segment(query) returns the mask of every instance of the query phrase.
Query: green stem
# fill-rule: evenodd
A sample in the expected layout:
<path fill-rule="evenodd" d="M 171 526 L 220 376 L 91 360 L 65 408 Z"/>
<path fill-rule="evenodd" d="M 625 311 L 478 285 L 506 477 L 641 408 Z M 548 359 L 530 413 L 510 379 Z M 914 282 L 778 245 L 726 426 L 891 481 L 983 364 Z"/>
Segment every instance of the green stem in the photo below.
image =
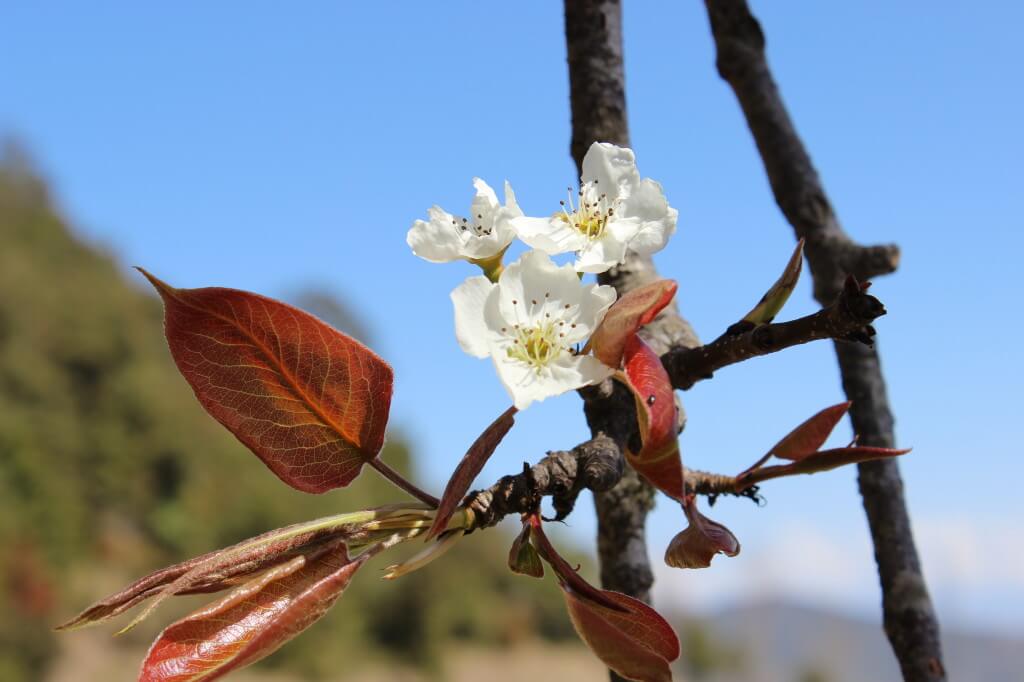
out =
<path fill-rule="evenodd" d="M 470 262 L 481 268 L 485 276 L 493 283 L 497 283 L 500 276 L 503 271 L 503 258 L 507 247 L 493 256 L 488 258 L 478 259 L 470 259 Z"/>

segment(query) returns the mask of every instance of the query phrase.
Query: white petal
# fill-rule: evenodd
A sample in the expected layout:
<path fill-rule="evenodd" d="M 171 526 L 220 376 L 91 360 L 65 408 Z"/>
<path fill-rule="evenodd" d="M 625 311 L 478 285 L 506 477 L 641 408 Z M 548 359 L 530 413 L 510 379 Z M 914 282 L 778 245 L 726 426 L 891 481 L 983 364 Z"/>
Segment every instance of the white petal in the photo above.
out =
<path fill-rule="evenodd" d="M 504 249 L 511 242 L 514 235 L 511 231 L 500 232 L 495 229 L 490 235 L 476 236 L 471 236 L 463 247 L 462 252 L 465 257 L 472 259 L 485 259 L 496 255 Z"/>
<path fill-rule="evenodd" d="M 584 386 L 596 384 L 611 376 L 615 370 L 605 365 L 590 354 L 581 356 L 569 356 L 554 363 L 550 367 L 554 380 L 564 386 L 571 386 L 568 390 L 574 390 Z"/>
<path fill-rule="evenodd" d="M 589 337 L 600 323 L 610 306 L 616 301 L 617 295 L 615 288 L 607 285 L 590 284 L 585 287 L 579 310 L 573 322 L 576 326 L 570 328 L 571 332 L 567 336 L 567 343 L 575 343 Z"/>
<path fill-rule="evenodd" d="M 473 185 L 476 191 L 473 203 L 474 209 L 478 205 L 495 209 L 500 205 L 496 193 L 485 181 L 477 177 L 473 177 Z"/>
<path fill-rule="evenodd" d="M 471 203 L 469 219 L 471 223 L 482 226 L 486 230 L 493 226 L 495 216 L 499 208 L 500 204 L 494 191 L 486 182 L 479 178 L 474 178 L 473 183 L 476 193 Z"/>
<path fill-rule="evenodd" d="M 512 219 L 521 216 L 522 212 L 516 203 L 514 194 L 509 184 L 505 182 L 506 207 L 500 205 L 494 192 L 483 180 L 474 177 L 474 185 L 478 191 L 471 207 L 471 219 L 489 233 L 480 236 L 472 235 L 467 241 L 463 250 L 464 254 L 470 259 L 485 259 L 495 256 L 505 249 L 515 237 L 515 232 L 511 224 Z"/>
<path fill-rule="evenodd" d="M 496 369 L 503 384 L 510 394 L 517 409 L 524 410 L 535 401 L 540 401 L 581 387 L 599 382 L 611 375 L 614 371 L 591 356 L 572 356 L 567 354 L 539 372 L 524 363 L 511 359 L 496 353 L 493 357 Z"/>
<path fill-rule="evenodd" d="M 524 215 L 517 203 L 515 195 L 509 183 L 505 181 L 505 192 L 506 204 L 498 209 L 495 214 L 492 228 L 493 234 L 489 236 L 494 240 L 498 251 L 507 247 L 517 234 L 511 221 Z"/>
<path fill-rule="evenodd" d="M 476 357 L 485 357 L 489 354 L 492 335 L 488 327 L 485 312 L 486 301 L 496 286 L 483 276 L 475 276 L 468 279 L 451 292 L 450 296 L 454 306 L 456 336 L 460 345 L 465 352 Z"/>
<path fill-rule="evenodd" d="M 462 241 L 459 235 L 459 227 L 453 223 L 454 217 L 439 207 L 435 206 L 428 210 L 430 221 L 416 220 L 407 234 L 407 243 L 416 255 L 431 262 L 449 262 L 462 257 Z"/>
<path fill-rule="evenodd" d="M 509 212 L 509 217 L 515 217 L 522 216 L 523 212 L 518 205 L 515 195 L 509 182 L 506 180 L 504 184 L 505 198 L 505 207 Z"/>
<path fill-rule="evenodd" d="M 604 272 L 618 264 L 624 261 L 629 242 L 636 234 L 640 224 L 635 220 L 618 218 L 609 222 L 602 238 L 588 244 L 586 248 L 580 251 L 574 266 L 578 272 L 599 273 Z"/>
<path fill-rule="evenodd" d="M 598 191 L 608 193 L 608 199 L 614 201 L 617 197 L 627 196 L 641 180 L 635 162 L 635 156 L 631 149 L 617 146 L 609 143 L 596 142 L 591 145 L 584 158 L 582 166 L 582 182 L 598 181 Z"/>
<path fill-rule="evenodd" d="M 636 234 L 629 242 L 629 247 L 641 255 L 648 255 L 662 249 L 675 230 L 679 211 L 669 206 L 660 184 L 646 177 L 622 204 L 621 209 L 623 217 L 635 218 L 640 224 Z"/>
<path fill-rule="evenodd" d="M 501 349 L 495 349 L 492 355 L 494 365 L 500 380 L 512 398 L 515 407 L 520 410 L 526 409 L 534 400 L 542 400 L 550 395 L 550 388 L 546 388 L 535 370 L 527 364 L 508 358 Z"/>
<path fill-rule="evenodd" d="M 546 218 L 524 217 L 512 218 L 511 225 L 521 240 L 531 247 L 552 255 L 579 250 L 586 242 L 586 238 L 559 217 Z"/>
<path fill-rule="evenodd" d="M 583 288 L 574 269 L 570 265 L 558 266 L 543 251 L 528 251 L 505 269 L 500 277 L 499 305 L 502 317 L 513 324 L 526 325 L 543 320 L 545 313 L 551 313 L 567 305 L 571 307 L 578 306 L 582 300 Z"/>

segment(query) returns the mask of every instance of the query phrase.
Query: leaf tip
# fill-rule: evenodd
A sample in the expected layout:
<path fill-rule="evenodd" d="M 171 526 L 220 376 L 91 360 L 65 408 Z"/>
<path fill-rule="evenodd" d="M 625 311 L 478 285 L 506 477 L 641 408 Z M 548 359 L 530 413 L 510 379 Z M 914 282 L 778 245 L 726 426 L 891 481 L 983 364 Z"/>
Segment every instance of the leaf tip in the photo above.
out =
<path fill-rule="evenodd" d="M 140 266 L 133 266 L 136 270 L 146 278 L 162 297 L 171 294 L 175 291 L 175 288 L 164 282 L 144 268 Z"/>

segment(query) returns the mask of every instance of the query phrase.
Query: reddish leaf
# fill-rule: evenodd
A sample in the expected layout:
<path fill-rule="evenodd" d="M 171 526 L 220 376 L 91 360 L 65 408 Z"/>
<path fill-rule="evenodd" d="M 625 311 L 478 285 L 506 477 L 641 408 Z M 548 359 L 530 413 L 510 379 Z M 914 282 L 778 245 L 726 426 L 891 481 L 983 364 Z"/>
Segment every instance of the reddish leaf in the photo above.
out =
<path fill-rule="evenodd" d="M 218 602 L 195 612 L 165 629 L 150 648 L 139 676 L 140 682 L 186 682 L 196 680 L 214 680 L 269 655 L 324 615 L 344 590 L 357 570 L 370 555 L 365 553 L 354 560 L 349 560 L 344 544 L 312 558 L 300 556 L 270 570 L 236 589 Z"/>
<path fill-rule="evenodd" d="M 648 323 L 671 301 L 677 291 L 677 283 L 671 280 L 661 280 L 630 291 L 623 296 L 609 309 L 601 323 L 592 335 L 589 343 L 596 357 L 609 367 L 618 367 L 626 346 L 626 342 L 639 328 Z"/>
<path fill-rule="evenodd" d="M 463 499 L 472 483 L 494 451 L 514 424 L 514 418 L 517 410 L 513 405 L 488 426 L 470 447 L 458 465 L 451 477 L 442 496 L 433 525 L 425 536 L 426 541 L 432 539 L 445 530 L 458 505 Z"/>
<path fill-rule="evenodd" d="M 670 662 L 679 657 L 679 642 L 670 625 L 652 608 L 640 601 L 618 592 L 598 589 L 587 582 L 557 553 L 544 533 L 540 518 L 535 514 L 527 519 L 526 524 L 538 552 L 551 566 L 559 580 L 570 616 L 579 635 L 595 654 L 610 668 L 624 678 L 649 682 L 671 681 Z"/>
<path fill-rule="evenodd" d="M 706 517 L 697 510 L 695 497 L 690 496 L 683 506 L 689 522 L 688 527 L 674 537 L 666 551 L 664 559 L 667 565 L 679 568 L 704 568 L 709 567 L 714 556 L 719 553 L 735 557 L 740 551 L 740 543 L 732 532 L 725 526 Z"/>
<path fill-rule="evenodd" d="M 374 459 L 382 446 L 391 401 L 392 369 L 368 348 L 299 309 L 257 294 L 225 288 L 176 289 L 140 269 L 161 295 L 165 305 L 165 332 L 174 360 L 205 409 L 257 455 L 284 482 L 304 492 L 319 493 L 349 484 L 359 473 L 363 464 Z"/>
<path fill-rule="evenodd" d="M 578 594 L 609 609 L 616 610 L 620 608 L 615 601 L 606 598 L 604 591 L 597 589 L 584 580 L 578 573 L 553 547 L 543 530 L 541 519 L 538 514 L 533 514 L 527 519 L 531 529 L 531 540 L 541 557 L 550 564 L 557 575 L 560 582 L 565 584 Z"/>
<path fill-rule="evenodd" d="M 347 533 L 345 522 L 355 515 L 340 515 L 277 529 L 246 540 L 228 548 L 220 549 L 157 571 L 141 578 L 124 589 L 97 602 L 71 620 L 57 627 L 56 630 L 68 630 L 104 621 L 119 615 L 151 597 L 218 591 L 233 586 L 246 577 L 273 565 L 284 562 L 315 547 L 342 537 Z M 151 606 L 133 624 L 153 610 Z"/>
<path fill-rule="evenodd" d="M 634 395 L 638 417 L 642 447 L 640 451 L 635 453 L 627 451 L 626 457 L 631 466 L 657 488 L 674 499 L 682 501 L 684 493 L 684 474 L 678 442 L 678 412 L 670 379 L 658 355 L 638 336 L 633 335 L 626 342 L 624 358 L 624 370 Z"/>
<path fill-rule="evenodd" d="M 800 460 L 818 451 L 852 404 L 851 402 L 844 402 L 824 409 L 805 421 L 794 429 L 769 451 L 777 457 L 790 460 Z"/>
<path fill-rule="evenodd" d="M 622 610 L 611 610 L 580 595 L 567 585 L 562 584 L 563 592 L 570 617 L 580 637 L 603 663 L 624 678 L 644 682 L 672 682 L 670 663 L 679 656 L 679 641 L 670 625 L 654 610 L 642 602 L 626 595 L 610 591 L 602 591 L 607 599 L 614 601 Z"/>
<path fill-rule="evenodd" d="M 851 464 L 890 458 L 908 453 L 911 449 L 897 449 L 863 446 L 853 446 L 821 451 L 789 464 L 764 467 L 742 474 L 737 480 L 737 484 L 741 486 L 748 481 L 755 483 L 775 478 L 800 474 L 811 474 L 826 471 Z"/>
<path fill-rule="evenodd" d="M 509 552 L 508 563 L 509 567 L 513 572 L 539 578 L 543 577 L 544 573 L 543 565 L 537 551 L 531 543 L 531 527 L 530 523 L 524 523 L 522 530 L 513 543 Z"/>

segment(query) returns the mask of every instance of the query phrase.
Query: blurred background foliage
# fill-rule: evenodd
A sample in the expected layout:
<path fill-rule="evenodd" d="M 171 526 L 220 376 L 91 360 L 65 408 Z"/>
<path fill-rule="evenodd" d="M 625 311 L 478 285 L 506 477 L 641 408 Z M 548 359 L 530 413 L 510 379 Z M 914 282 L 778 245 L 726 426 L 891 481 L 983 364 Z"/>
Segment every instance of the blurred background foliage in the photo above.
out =
<path fill-rule="evenodd" d="M 39 680 L 59 647 L 51 627 L 138 574 L 288 523 L 400 500 L 404 495 L 370 472 L 347 489 L 318 496 L 302 494 L 280 483 L 254 456 L 204 413 L 173 365 L 162 335 L 162 310 L 157 298 L 126 281 L 111 256 L 76 240 L 23 152 L 8 144 L 0 170 L 0 586 L 1 681 Z M 450 642 L 469 640 L 487 646 L 539 636 L 558 641 L 575 638 L 555 585 L 512 575 L 505 566 L 509 537 L 505 532 L 485 532 L 467 538 L 437 565 L 387 584 L 372 574 L 389 562 L 378 560 L 357 580 L 329 616 L 262 665 L 287 668 L 309 679 L 324 678 L 344 661 L 401 660 L 422 669 L 438 671 L 439 653 Z M 372 340 L 341 302 L 320 291 L 302 290 L 291 300 L 370 344 Z M 394 467 L 410 473 L 413 447 L 392 431 L 382 456 Z M 163 612 L 138 633 L 125 636 L 126 646 L 142 646 L 170 616 Z"/>

